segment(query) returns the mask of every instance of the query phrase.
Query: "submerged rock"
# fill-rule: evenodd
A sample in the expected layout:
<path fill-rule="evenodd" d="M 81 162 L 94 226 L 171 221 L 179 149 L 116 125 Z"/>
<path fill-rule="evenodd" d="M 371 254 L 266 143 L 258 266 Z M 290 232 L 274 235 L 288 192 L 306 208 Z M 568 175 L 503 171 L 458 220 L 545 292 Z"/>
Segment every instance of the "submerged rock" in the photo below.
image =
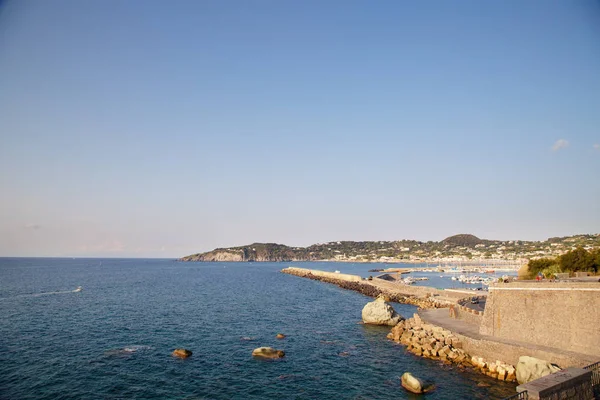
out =
<path fill-rule="evenodd" d="M 547 361 L 527 356 L 521 356 L 516 367 L 516 377 L 519 384 L 523 384 L 534 380 L 558 371 L 560 371 L 560 368 L 552 364 Z"/>
<path fill-rule="evenodd" d="M 270 347 L 261 347 L 253 350 L 252 355 L 252 356 L 256 357 L 269 358 L 281 358 L 285 356 L 285 352 L 281 350 L 277 350 Z"/>
<path fill-rule="evenodd" d="M 409 372 L 405 372 L 401 378 L 401 383 L 402 387 L 411 392 L 417 394 L 426 393 L 434 389 L 434 385 L 428 382 L 426 382 L 420 379 L 415 377 Z"/>
<path fill-rule="evenodd" d="M 181 358 L 187 358 L 191 356 L 193 354 L 192 351 L 186 349 L 180 348 L 179 349 L 175 349 L 172 354 L 173 356 Z"/>
<path fill-rule="evenodd" d="M 397 314 L 393 307 L 386 303 L 386 299 L 384 296 L 380 296 L 374 301 L 366 304 L 362 311 L 362 321 L 367 324 L 395 326 L 404 319 L 401 315 Z"/>

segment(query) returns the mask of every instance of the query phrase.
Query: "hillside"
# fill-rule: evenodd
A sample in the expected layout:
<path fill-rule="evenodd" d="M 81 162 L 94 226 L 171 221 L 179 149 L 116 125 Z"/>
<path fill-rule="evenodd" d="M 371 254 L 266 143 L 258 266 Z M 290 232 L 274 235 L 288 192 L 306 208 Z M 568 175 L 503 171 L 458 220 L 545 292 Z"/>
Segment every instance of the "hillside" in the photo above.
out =
<path fill-rule="evenodd" d="M 518 240 L 508 241 L 484 240 L 468 234 L 462 234 L 449 237 L 439 242 L 430 241 L 426 242 L 412 240 L 390 241 L 342 241 L 316 244 L 306 247 L 293 247 L 272 243 L 255 243 L 251 245 L 216 249 L 208 252 L 194 254 L 181 258 L 180 261 L 237 261 L 241 262 L 256 261 L 262 262 L 271 261 L 319 261 L 384 262 L 450 262 L 484 260 L 512 260 L 517 261 L 535 258 L 555 256 L 578 247 L 589 249 L 600 248 L 600 235 L 579 235 L 557 238 L 550 238 L 544 241 L 522 241 Z"/>

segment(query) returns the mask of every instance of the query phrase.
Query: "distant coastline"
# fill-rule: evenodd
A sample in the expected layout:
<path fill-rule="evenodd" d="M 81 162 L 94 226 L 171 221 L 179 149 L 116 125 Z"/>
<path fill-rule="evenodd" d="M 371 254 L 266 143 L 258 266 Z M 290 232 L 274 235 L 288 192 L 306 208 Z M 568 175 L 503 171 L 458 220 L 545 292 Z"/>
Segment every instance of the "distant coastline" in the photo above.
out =
<path fill-rule="evenodd" d="M 578 247 L 589 249 L 600 248 L 600 234 L 591 234 L 552 238 L 542 241 L 529 241 L 513 240 L 509 241 L 487 240 L 468 234 L 461 234 L 449 237 L 439 242 L 430 241 L 426 242 L 411 240 L 389 241 L 367 241 L 363 242 L 343 241 L 316 244 L 306 247 L 294 247 L 273 243 L 255 243 L 245 246 L 218 248 L 208 252 L 192 254 L 179 259 L 179 261 L 224 262 L 301 262 L 306 261 L 368 263 L 384 263 L 388 264 L 405 263 L 415 264 L 426 263 L 442 265 L 447 264 L 480 265 L 510 265 L 517 266 L 527 263 L 528 259 L 556 256 Z"/>

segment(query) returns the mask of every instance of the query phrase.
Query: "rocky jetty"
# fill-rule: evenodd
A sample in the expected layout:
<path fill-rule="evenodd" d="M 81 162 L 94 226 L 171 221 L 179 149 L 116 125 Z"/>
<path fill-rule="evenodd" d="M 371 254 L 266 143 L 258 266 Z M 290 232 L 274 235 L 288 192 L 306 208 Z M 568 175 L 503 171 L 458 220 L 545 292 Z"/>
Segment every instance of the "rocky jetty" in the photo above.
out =
<path fill-rule="evenodd" d="M 560 368 L 552 364 L 547 361 L 527 356 L 521 356 L 516 367 L 516 378 L 519 384 L 523 384 L 540 378 L 542 377 L 561 370 Z"/>
<path fill-rule="evenodd" d="M 285 356 L 285 352 L 281 350 L 277 350 L 270 347 L 261 347 L 253 350 L 252 355 L 253 357 L 268 358 L 272 359 L 281 358 Z"/>
<path fill-rule="evenodd" d="M 412 318 L 399 322 L 388 335 L 388 338 L 393 340 L 406 346 L 407 350 L 416 355 L 441 361 L 447 363 L 451 363 L 461 365 L 468 367 L 473 367 L 483 373 L 493 378 L 505 381 L 516 381 L 515 368 L 498 360 L 494 362 L 486 362 L 483 358 L 469 355 L 462 348 L 462 341 L 450 331 L 440 327 L 425 323 L 421 319 L 417 313 Z"/>
<path fill-rule="evenodd" d="M 393 307 L 386 302 L 386 296 L 380 295 L 375 301 L 367 303 L 362 310 L 362 320 L 365 324 L 382 325 L 394 326 L 404 319 L 401 315 L 397 314 Z"/>
<path fill-rule="evenodd" d="M 386 297 L 388 302 L 395 302 L 405 304 L 411 304 L 423 309 L 436 308 L 445 308 L 450 307 L 453 303 L 437 299 L 434 297 L 422 297 L 401 295 L 393 292 L 383 291 L 366 281 L 362 282 L 354 282 L 322 276 L 318 276 L 310 273 L 304 273 L 298 270 L 290 269 L 285 269 L 281 272 L 323 282 L 334 284 L 343 289 L 352 290 L 370 297 L 376 298 L 383 294 Z"/>

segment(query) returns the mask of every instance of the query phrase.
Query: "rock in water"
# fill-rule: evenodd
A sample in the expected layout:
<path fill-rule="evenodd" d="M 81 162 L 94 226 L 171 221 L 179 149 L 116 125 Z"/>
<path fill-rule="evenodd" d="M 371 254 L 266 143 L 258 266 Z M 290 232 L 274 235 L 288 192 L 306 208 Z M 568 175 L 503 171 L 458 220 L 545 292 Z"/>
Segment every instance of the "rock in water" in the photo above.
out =
<path fill-rule="evenodd" d="M 253 349 L 252 355 L 256 357 L 269 358 L 281 358 L 285 356 L 285 355 L 284 351 L 274 349 L 270 347 L 261 347 L 254 350 Z"/>
<path fill-rule="evenodd" d="M 277 339 L 284 339 L 286 336 L 284 334 L 278 333 L 276 336 Z"/>
<path fill-rule="evenodd" d="M 560 371 L 560 368 L 544 360 L 541 360 L 533 357 L 525 356 L 521 356 L 516 367 L 516 377 L 519 384 L 523 384 L 534 380 L 558 371 Z"/>
<path fill-rule="evenodd" d="M 181 349 L 175 349 L 172 354 L 173 356 L 181 358 L 185 358 L 189 357 L 193 354 L 192 351 L 185 349 L 179 348 Z"/>
<path fill-rule="evenodd" d="M 362 321 L 367 324 L 382 325 L 394 326 L 404 319 L 401 315 L 397 314 L 391 305 L 387 304 L 384 297 L 380 296 L 374 301 L 366 304 L 362 311 Z"/>
<path fill-rule="evenodd" d="M 420 379 L 415 377 L 409 372 L 405 372 L 401 378 L 401 383 L 402 387 L 411 392 L 417 394 L 426 393 L 434 389 L 434 385 L 426 382 Z"/>

